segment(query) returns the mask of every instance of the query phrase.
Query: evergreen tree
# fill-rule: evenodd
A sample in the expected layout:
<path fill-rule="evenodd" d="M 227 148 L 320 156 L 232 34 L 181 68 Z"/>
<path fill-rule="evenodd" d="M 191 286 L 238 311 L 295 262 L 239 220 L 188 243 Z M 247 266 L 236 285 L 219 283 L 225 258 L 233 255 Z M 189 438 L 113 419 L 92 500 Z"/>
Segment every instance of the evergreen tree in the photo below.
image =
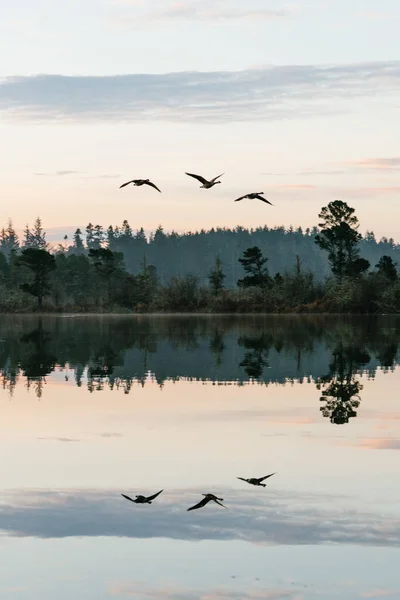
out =
<path fill-rule="evenodd" d="M 26 271 L 29 281 L 25 282 L 20 286 L 22 290 L 36 297 L 38 302 L 38 308 L 41 310 L 43 299 L 50 291 L 50 273 L 56 268 L 55 261 L 55 257 L 45 250 L 36 248 L 25 248 L 17 259 L 17 265 Z"/>
<path fill-rule="evenodd" d="M 139 297 L 139 301 L 148 306 L 153 299 L 157 285 L 157 271 L 153 265 L 148 265 L 147 262 L 146 255 L 144 255 L 141 265 L 141 269 L 136 278 L 138 286 Z"/>
<path fill-rule="evenodd" d="M 35 220 L 32 231 L 30 233 L 30 247 L 32 248 L 46 250 L 48 245 L 45 238 L 46 234 L 42 227 L 42 223 L 40 217 Z"/>
<path fill-rule="evenodd" d="M 267 263 L 268 258 L 264 258 L 259 247 L 253 246 L 244 251 L 243 258 L 238 259 L 247 275 L 243 279 L 239 279 L 237 283 L 239 287 L 259 286 L 262 287 L 266 286 L 270 281 L 267 269 L 263 266 Z"/>
<path fill-rule="evenodd" d="M 122 226 L 121 231 L 121 235 L 125 238 L 133 239 L 133 232 L 127 220 L 124 220 Z"/>
<path fill-rule="evenodd" d="M 397 278 L 397 273 L 396 264 L 390 256 L 383 255 L 376 266 L 378 273 L 384 276 L 388 280 L 394 282 Z"/>
<path fill-rule="evenodd" d="M 24 234 L 23 247 L 24 249 L 29 248 L 32 246 L 32 234 L 29 228 L 29 226 L 27 223 L 26 226 L 24 230 Z"/>
<path fill-rule="evenodd" d="M 86 228 L 86 245 L 89 250 L 95 248 L 96 248 L 95 238 L 94 231 L 94 226 L 90 223 L 89 223 Z"/>
<path fill-rule="evenodd" d="M 97 225 L 94 227 L 93 238 L 93 248 L 94 248 L 98 249 L 102 247 L 102 245 L 105 240 L 105 234 L 103 229 L 101 225 Z"/>
<path fill-rule="evenodd" d="M 209 282 L 213 293 L 216 297 L 220 293 L 223 288 L 223 282 L 225 278 L 225 275 L 222 269 L 222 263 L 219 257 L 217 255 L 214 267 L 211 271 L 209 275 Z"/>
<path fill-rule="evenodd" d="M 108 301 L 110 302 L 112 298 L 112 285 L 116 278 L 122 275 L 123 271 L 123 254 L 118 252 L 113 252 L 106 248 L 96 248 L 98 249 L 91 248 L 89 251 L 89 260 L 100 279 L 105 285 Z"/>
<path fill-rule="evenodd" d="M 10 218 L 6 229 L 2 229 L 0 237 L 0 249 L 8 259 L 11 253 L 15 253 L 19 248 L 19 240 L 12 223 Z"/>
<path fill-rule="evenodd" d="M 77 254 L 83 253 L 84 249 L 84 245 L 82 237 L 82 233 L 80 228 L 77 228 L 74 234 L 73 239 L 73 247 Z"/>
<path fill-rule="evenodd" d="M 320 225 L 321 229 L 320 233 L 316 235 L 315 242 L 324 250 L 328 251 L 328 259 L 331 264 L 331 270 L 336 277 L 340 282 L 345 275 L 353 276 L 357 263 L 353 264 L 359 257 L 358 245 L 362 237 L 357 231 L 359 225 L 357 217 L 354 214 L 354 209 L 350 207 L 345 203 L 339 200 L 335 200 L 322 209 L 318 217 L 323 221 Z"/>

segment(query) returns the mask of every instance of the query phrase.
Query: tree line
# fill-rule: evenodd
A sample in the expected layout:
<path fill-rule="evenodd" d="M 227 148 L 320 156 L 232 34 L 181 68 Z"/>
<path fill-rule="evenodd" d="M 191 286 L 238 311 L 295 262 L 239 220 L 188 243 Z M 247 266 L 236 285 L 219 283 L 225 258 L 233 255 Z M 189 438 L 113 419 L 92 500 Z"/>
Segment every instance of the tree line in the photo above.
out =
<path fill-rule="evenodd" d="M 126 220 L 121 227 L 109 227 L 106 231 L 99 225 L 88 224 L 85 235 L 77 228 L 70 245 L 66 235 L 63 243 L 51 248 L 39 217 L 31 228 L 26 226 L 23 239 L 19 240 L 11 222 L 0 232 L 0 312 L 57 311 L 85 312 L 132 311 L 279 312 L 345 312 L 372 313 L 400 311 L 400 282 L 396 261 L 400 256 L 400 246 L 385 238 L 377 242 L 373 233 L 369 232 L 363 237 L 358 231 L 359 223 L 354 210 L 342 201 L 336 200 L 323 207 L 319 215 L 320 223 L 312 229 L 261 228 L 250 230 L 239 227 L 234 230 L 218 229 L 182 234 L 165 234 L 160 226 L 148 239 L 141 228 L 135 234 Z"/>

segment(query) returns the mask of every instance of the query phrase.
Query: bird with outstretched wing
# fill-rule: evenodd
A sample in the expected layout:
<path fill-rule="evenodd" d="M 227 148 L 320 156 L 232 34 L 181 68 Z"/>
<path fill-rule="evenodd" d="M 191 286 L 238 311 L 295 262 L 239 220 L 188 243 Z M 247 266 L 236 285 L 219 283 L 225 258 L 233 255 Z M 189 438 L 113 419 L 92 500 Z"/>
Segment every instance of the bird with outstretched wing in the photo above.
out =
<path fill-rule="evenodd" d="M 220 501 L 224 499 L 216 497 L 214 494 L 203 494 L 204 498 L 199 502 L 195 505 L 187 509 L 187 511 L 198 509 L 203 507 L 211 501 L 213 501 L 226 509 L 227 507 L 223 505 Z"/>

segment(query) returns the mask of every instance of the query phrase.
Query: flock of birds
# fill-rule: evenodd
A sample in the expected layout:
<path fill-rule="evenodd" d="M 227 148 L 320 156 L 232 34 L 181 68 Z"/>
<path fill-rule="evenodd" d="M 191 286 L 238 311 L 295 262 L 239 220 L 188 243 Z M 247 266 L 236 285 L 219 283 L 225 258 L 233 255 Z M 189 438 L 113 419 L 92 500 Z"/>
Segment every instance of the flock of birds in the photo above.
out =
<path fill-rule="evenodd" d="M 212 501 L 224 508 L 228 508 L 222 504 L 223 498 L 220 498 L 215 495 L 211 493 L 203 494 L 204 498 L 194 505 L 188 508 L 187 511 L 191 511 L 196 509 L 200 509 Z M 121 494 L 124 498 L 132 502 L 140 504 L 151 504 L 153 500 L 161 494 L 165 490 L 160 490 L 160 491 L 150 496 L 136 495 L 134 499 L 124 494 Z M 276 473 L 274 473 L 258 478 L 246 478 L 238 477 L 237 479 L 244 481 L 251 485 L 266 487 L 266 484 L 262 482 Z"/>
<path fill-rule="evenodd" d="M 200 188 L 210 189 L 215 185 L 222 182 L 218 180 L 224 173 L 221 174 L 209 180 L 206 179 L 200 175 L 195 174 L 186 172 L 185 174 L 189 176 L 198 180 L 202 184 Z M 155 189 L 161 193 L 161 190 L 152 182 L 148 179 L 134 179 L 123 183 L 120 187 L 120 189 L 131 184 L 138 186 L 147 185 Z M 263 197 L 264 192 L 253 192 L 242 196 L 234 200 L 236 202 L 240 201 L 244 199 L 257 199 L 269 204 L 271 205 L 273 204 Z"/>

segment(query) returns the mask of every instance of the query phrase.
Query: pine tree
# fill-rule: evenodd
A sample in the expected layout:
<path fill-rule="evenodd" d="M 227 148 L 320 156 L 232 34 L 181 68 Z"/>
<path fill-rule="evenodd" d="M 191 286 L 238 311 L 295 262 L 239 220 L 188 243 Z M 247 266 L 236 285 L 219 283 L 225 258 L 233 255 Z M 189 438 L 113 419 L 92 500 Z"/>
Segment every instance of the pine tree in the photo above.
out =
<path fill-rule="evenodd" d="M 32 248 L 46 250 L 48 245 L 45 238 L 46 234 L 42 227 L 42 223 L 40 217 L 35 220 L 32 231 L 30 233 L 30 247 Z"/>
<path fill-rule="evenodd" d="M 95 242 L 94 229 L 92 223 L 89 223 L 86 228 L 86 245 L 89 250 L 95 248 L 96 248 Z"/>
<path fill-rule="evenodd" d="M 243 287 L 258 286 L 263 287 L 267 285 L 270 281 L 267 269 L 264 266 L 268 260 L 267 256 L 264 258 L 260 249 L 256 246 L 244 250 L 243 257 L 238 259 L 242 265 L 246 274 L 247 274 L 243 279 L 239 279 L 237 283 L 239 287 Z"/>
<path fill-rule="evenodd" d="M 121 232 L 121 236 L 123 236 L 125 238 L 129 238 L 129 239 L 133 238 L 133 232 L 127 220 L 124 220 L 122 225 Z"/>
<path fill-rule="evenodd" d="M 218 255 L 216 259 L 214 268 L 211 271 L 209 275 L 209 280 L 212 291 L 215 296 L 219 294 L 223 288 L 223 282 L 226 276 L 223 272 L 222 267 L 222 263 Z"/>
<path fill-rule="evenodd" d="M 77 254 L 83 253 L 84 249 L 84 246 L 82 238 L 82 233 L 80 228 L 77 228 L 73 236 L 73 247 Z"/>
<path fill-rule="evenodd" d="M 0 249 L 8 259 L 12 253 L 16 253 L 19 248 L 19 239 L 13 227 L 11 219 L 9 219 L 7 228 L 5 229 L 3 228 L 0 235 Z"/>

